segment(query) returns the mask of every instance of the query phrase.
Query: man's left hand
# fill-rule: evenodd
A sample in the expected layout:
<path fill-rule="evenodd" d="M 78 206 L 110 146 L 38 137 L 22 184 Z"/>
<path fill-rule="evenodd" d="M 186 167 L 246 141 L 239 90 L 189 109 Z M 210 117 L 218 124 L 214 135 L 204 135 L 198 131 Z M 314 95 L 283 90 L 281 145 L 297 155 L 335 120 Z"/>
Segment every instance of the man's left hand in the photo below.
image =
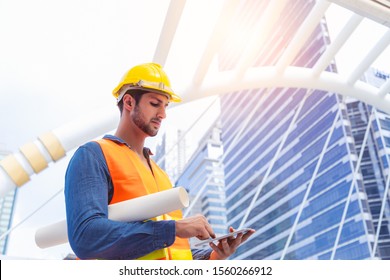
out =
<path fill-rule="evenodd" d="M 213 250 L 210 256 L 210 260 L 222 260 L 226 259 L 235 252 L 237 248 L 251 236 L 251 235 L 256 231 L 252 229 L 250 230 L 244 234 L 243 233 L 239 233 L 236 237 L 231 237 L 223 239 L 219 241 L 218 245 L 213 244 L 211 241 L 210 245 Z M 230 232 L 234 232 L 234 230 L 231 226 L 229 229 Z"/>

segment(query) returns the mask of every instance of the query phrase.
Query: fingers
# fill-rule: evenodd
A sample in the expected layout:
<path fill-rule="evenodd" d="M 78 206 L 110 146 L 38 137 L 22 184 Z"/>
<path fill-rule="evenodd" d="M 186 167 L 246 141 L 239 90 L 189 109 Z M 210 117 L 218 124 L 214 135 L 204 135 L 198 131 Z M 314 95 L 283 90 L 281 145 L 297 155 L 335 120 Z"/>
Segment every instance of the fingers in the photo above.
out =
<path fill-rule="evenodd" d="M 210 238 L 215 238 L 216 236 L 210 224 L 206 221 L 207 222 L 206 227 L 207 232 L 209 236 L 206 238 L 212 237 Z"/>
<path fill-rule="evenodd" d="M 214 238 L 215 236 L 214 232 L 207 220 L 204 216 L 200 215 L 195 216 L 176 221 L 176 236 L 183 238 L 187 238 L 196 237 L 201 240 L 205 240 L 211 237 Z"/>
<path fill-rule="evenodd" d="M 235 236 L 237 237 L 232 236 L 228 238 L 223 239 L 219 241 L 218 245 L 213 244 L 215 243 L 210 243 L 210 246 L 213 250 L 211 257 L 213 259 L 225 259 L 227 258 L 235 252 L 237 248 L 251 236 L 251 235 L 256 231 L 252 229 L 250 230 L 244 234 L 245 233 L 239 233 Z M 235 232 L 234 228 L 230 227 L 228 232 Z"/>
<path fill-rule="evenodd" d="M 240 243 L 235 243 L 235 239 L 231 244 L 228 238 L 226 238 L 219 241 L 218 245 L 214 244 L 211 241 L 210 246 L 213 250 L 212 255 L 211 253 L 210 259 L 217 260 L 222 260 L 226 259 L 234 253 Z"/>
<path fill-rule="evenodd" d="M 199 215 L 194 217 L 197 217 L 199 223 L 196 225 L 198 230 L 199 230 L 199 234 L 195 236 L 201 240 L 205 240 L 211 238 L 209 237 L 214 238 L 216 237 L 214 232 L 211 226 L 208 222 L 206 218 L 203 216 Z"/>
<path fill-rule="evenodd" d="M 232 254 L 233 254 L 235 250 L 232 250 L 232 249 L 228 243 L 227 239 L 222 239 L 216 246 L 215 244 L 211 242 L 210 245 L 213 250 L 213 255 L 212 259 L 218 260 L 222 260 L 227 258 Z"/>
<path fill-rule="evenodd" d="M 236 230 L 234 228 L 230 226 L 229 228 L 229 232 L 232 233 Z M 229 237 L 229 240 L 234 240 L 235 238 L 236 237 L 233 236 Z"/>
<path fill-rule="evenodd" d="M 243 243 L 254 233 L 255 233 L 255 230 L 252 229 L 250 230 L 244 234 L 245 233 L 239 233 L 236 238 L 235 237 L 234 243 L 238 246 Z"/>
<path fill-rule="evenodd" d="M 251 235 L 255 233 L 255 231 L 256 230 L 252 229 L 251 230 L 244 234 L 242 238 L 242 242 L 241 243 L 245 242 Z"/>
<path fill-rule="evenodd" d="M 214 238 L 215 234 L 214 236 L 214 233 L 212 233 L 213 235 L 211 235 L 209 231 L 205 229 L 203 229 L 199 231 L 197 235 L 194 236 L 201 240 L 205 240 L 210 238 Z"/>

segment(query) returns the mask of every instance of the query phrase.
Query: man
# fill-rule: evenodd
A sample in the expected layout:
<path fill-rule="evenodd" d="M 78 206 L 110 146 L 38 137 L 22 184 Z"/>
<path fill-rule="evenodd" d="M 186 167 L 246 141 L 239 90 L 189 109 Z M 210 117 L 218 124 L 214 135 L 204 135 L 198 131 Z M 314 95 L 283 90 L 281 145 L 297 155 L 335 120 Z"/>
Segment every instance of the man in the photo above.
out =
<path fill-rule="evenodd" d="M 216 245 L 211 242 L 209 250 L 191 250 L 187 238 L 196 237 L 203 240 L 216 236 L 204 216 L 200 215 L 183 219 L 181 211 L 177 210 L 147 221 L 125 223 L 108 219 L 108 205 L 133 198 L 172 188 L 168 176 L 150 158 L 150 151 L 144 147 L 145 139 L 156 135 L 164 118 L 169 102 L 179 102 L 181 98 L 172 91 L 168 77 L 159 64 L 152 63 L 137 65 L 128 71 L 113 92 L 117 100 L 121 116 L 115 135 L 106 135 L 103 139 L 85 144 L 76 151 L 67 169 L 65 181 L 65 195 L 69 242 L 76 255 L 82 259 L 225 259 L 231 255 L 241 243 L 255 231 L 251 231 L 244 235 L 238 234 L 236 238 L 224 239 Z"/>

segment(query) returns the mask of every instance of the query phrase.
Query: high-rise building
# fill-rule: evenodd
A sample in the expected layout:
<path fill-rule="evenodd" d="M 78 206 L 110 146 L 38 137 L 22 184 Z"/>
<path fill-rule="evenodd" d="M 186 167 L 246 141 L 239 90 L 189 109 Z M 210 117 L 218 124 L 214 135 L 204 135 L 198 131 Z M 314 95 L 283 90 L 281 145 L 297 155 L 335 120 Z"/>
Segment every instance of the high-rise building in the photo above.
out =
<path fill-rule="evenodd" d="M 232 258 L 241 259 L 364 259 L 378 256 L 372 249 L 372 244 L 375 238 L 375 229 L 358 162 L 358 156 L 345 103 L 340 96 L 331 92 L 303 89 L 271 88 L 269 89 L 245 90 L 238 93 L 230 93 L 223 96 L 221 102 L 222 139 L 225 153 L 223 160 L 225 178 L 227 221 L 236 228 L 245 227 L 255 228 L 256 232 L 249 241 L 240 246 Z M 293 37 L 297 28 L 307 16 L 315 1 L 290 1 L 279 17 L 278 29 L 274 31 L 272 39 L 266 42 L 252 66 L 273 66 L 281 55 L 285 46 Z M 325 19 L 315 29 L 311 36 L 293 63 L 293 66 L 312 67 L 323 52 L 329 41 Z M 240 7 L 234 14 L 236 24 L 244 30 L 253 26 L 261 19 L 261 14 L 268 1 L 242 1 Z M 223 70 L 229 70 L 237 61 L 237 44 L 230 44 L 228 39 L 224 44 L 225 48 L 219 55 L 219 67 Z M 331 64 L 326 71 L 336 71 L 335 65 Z"/>
<path fill-rule="evenodd" d="M 380 111 L 374 109 L 361 101 L 350 98 L 346 98 L 347 107 L 356 149 L 359 156 L 362 152 L 360 167 L 364 188 L 376 234 L 373 243 L 373 248 L 381 259 L 390 259 L 390 204 L 389 181 L 390 133 L 390 116 Z M 369 69 L 365 74 L 365 79 L 374 86 L 379 87 L 389 78 L 389 74 L 373 69 Z"/>
<path fill-rule="evenodd" d="M 185 165 L 188 159 L 187 160 L 186 153 L 186 141 L 184 131 L 179 129 L 177 132 L 177 137 L 179 140 L 180 141 L 177 146 L 178 161 L 177 164 L 177 173 L 180 175 L 183 171 Z"/>
<path fill-rule="evenodd" d="M 166 158 L 165 156 L 167 152 L 166 139 L 166 134 L 164 133 L 161 138 L 161 142 L 157 145 L 155 154 L 153 157 L 156 162 L 158 162 L 159 166 L 164 170 L 166 170 Z"/>
<path fill-rule="evenodd" d="M 5 255 L 7 251 L 8 234 L 4 234 L 9 230 L 12 223 L 12 218 L 14 206 L 14 202 L 16 194 L 16 190 L 12 191 L 8 192 L 5 196 L 0 198 L 0 236 L 2 237 L 0 240 L 0 246 L 1 254 Z M 4 158 L 10 152 L 8 152 L 4 149 L 0 147 L 0 159 Z"/>
<path fill-rule="evenodd" d="M 156 151 L 153 158 L 159 165 L 168 175 L 173 183 L 176 181 L 182 172 L 184 167 L 188 160 L 188 156 L 187 155 L 189 150 L 187 143 L 187 138 L 183 131 L 179 129 L 170 128 L 169 131 L 164 133 L 156 147 Z"/>
<path fill-rule="evenodd" d="M 223 168 L 220 164 L 220 158 L 223 152 L 220 137 L 220 126 L 217 121 L 199 142 L 198 148 L 193 154 L 175 185 L 185 187 L 189 193 L 192 208 L 184 209 L 184 213 L 190 216 L 201 213 L 207 218 L 216 235 L 219 236 L 227 232 L 226 220 L 225 197 L 223 174 Z M 190 240 L 191 243 L 196 243 L 196 240 Z"/>

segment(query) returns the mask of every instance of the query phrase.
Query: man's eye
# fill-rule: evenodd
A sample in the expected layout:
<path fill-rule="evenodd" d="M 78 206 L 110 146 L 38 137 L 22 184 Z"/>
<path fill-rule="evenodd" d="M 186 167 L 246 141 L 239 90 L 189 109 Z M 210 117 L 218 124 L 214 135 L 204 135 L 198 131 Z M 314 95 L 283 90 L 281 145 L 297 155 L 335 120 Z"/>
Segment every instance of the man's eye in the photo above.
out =
<path fill-rule="evenodd" d="M 160 105 L 157 103 L 150 103 L 152 106 L 157 107 Z"/>

